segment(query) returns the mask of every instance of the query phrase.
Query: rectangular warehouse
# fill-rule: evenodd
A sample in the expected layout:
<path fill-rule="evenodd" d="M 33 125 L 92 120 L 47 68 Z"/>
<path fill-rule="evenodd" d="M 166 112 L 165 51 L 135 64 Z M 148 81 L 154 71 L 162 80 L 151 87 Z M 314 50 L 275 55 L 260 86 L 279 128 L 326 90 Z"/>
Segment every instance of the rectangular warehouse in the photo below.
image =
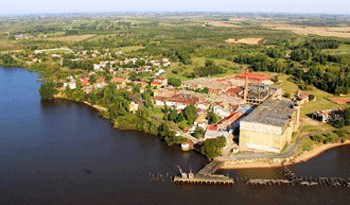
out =
<path fill-rule="evenodd" d="M 240 150 L 245 151 L 258 151 L 280 153 L 287 143 L 291 143 L 292 133 L 298 129 L 300 111 L 299 106 L 295 105 L 291 102 L 270 99 L 267 100 L 259 106 L 251 113 L 240 122 L 240 137 L 239 142 Z"/>

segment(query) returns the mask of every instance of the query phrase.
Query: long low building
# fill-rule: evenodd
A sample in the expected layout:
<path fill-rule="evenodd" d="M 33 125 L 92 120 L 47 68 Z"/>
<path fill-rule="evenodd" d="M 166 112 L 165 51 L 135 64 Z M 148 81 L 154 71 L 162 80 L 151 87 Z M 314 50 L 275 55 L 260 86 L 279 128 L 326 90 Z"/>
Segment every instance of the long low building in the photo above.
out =
<path fill-rule="evenodd" d="M 245 151 L 259 151 L 280 153 L 287 143 L 291 143 L 292 133 L 298 129 L 299 125 L 299 120 L 300 110 L 299 106 L 295 105 L 291 102 L 286 101 L 274 100 L 267 100 L 259 106 L 251 113 L 240 122 L 240 137 L 239 142 L 240 150 Z"/>

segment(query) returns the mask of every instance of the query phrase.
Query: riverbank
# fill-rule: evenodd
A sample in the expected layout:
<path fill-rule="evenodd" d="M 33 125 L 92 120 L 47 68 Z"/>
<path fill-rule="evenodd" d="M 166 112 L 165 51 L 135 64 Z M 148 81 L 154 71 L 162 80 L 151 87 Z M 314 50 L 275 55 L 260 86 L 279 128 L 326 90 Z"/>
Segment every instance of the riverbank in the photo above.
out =
<path fill-rule="evenodd" d="M 271 160 L 267 159 L 251 160 L 231 161 L 227 161 L 219 168 L 222 169 L 242 169 L 263 168 L 268 168 L 279 167 L 283 164 L 285 166 L 292 165 L 298 163 L 306 162 L 306 161 L 318 156 L 323 153 L 331 149 L 342 146 L 350 145 L 350 140 L 347 141 L 343 143 L 324 144 L 315 146 L 312 150 L 303 152 L 289 158 L 285 159 L 277 159 Z"/>
<path fill-rule="evenodd" d="M 89 105 L 88 106 L 93 108 L 101 112 L 106 112 L 107 110 L 108 109 L 104 107 L 99 105 L 94 105 L 86 101 L 81 102 L 85 104 L 85 105 Z M 70 99 L 67 98 L 60 93 L 59 93 L 55 95 L 54 94 L 54 99 L 59 100 L 70 100 Z M 72 100 L 71 101 L 77 102 L 73 100 Z"/>

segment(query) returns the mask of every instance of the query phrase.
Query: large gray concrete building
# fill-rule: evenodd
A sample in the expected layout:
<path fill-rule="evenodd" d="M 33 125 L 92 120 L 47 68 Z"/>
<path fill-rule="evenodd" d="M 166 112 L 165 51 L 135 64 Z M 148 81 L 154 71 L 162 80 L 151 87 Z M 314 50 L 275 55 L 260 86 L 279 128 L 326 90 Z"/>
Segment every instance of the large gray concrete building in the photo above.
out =
<path fill-rule="evenodd" d="M 293 132 L 298 130 L 299 124 L 300 108 L 291 102 L 285 101 L 268 99 L 259 106 L 251 113 L 240 122 L 240 137 L 239 142 L 240 150 L 245 151 L 259 151 L 280 153 L 287 143 L 291 142 Z"/>

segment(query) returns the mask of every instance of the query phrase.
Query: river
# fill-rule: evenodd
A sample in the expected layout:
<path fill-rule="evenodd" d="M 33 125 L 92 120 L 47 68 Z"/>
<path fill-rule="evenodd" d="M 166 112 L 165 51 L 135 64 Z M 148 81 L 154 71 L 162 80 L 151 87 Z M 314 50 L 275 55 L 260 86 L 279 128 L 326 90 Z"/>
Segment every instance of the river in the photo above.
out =
<path fill-rule="evenodd" d="M 200 154 L 193 152 L 184 153 L 177 147 L 168 147 L 154 136 L 137 132 L 113 130 L 110 122 L 99 117 L 97 111 L 85 105 L 62 100 L 42 102 L 38 92 L 40 85 L 38 81 L 38 74 L 29 72 L 20 68 L 0 68 L 0 204 L 70 204 L 74 205 L 105 204 L 350 204 L 350 189 L 340 188 L 271 187 L 263 187 L 253 188 L 240 183 L 233 186 L 213 185 L 175 185 L 170 182 L 170 177 L 178 173 L 175 165 L 180 165 L 187 171 L 192 167 L 193 171 L 197 171 L 208 162 Z M 331 176 L 350 177 L 350 145 L 331 150 L 305 163 L 299 164 L 291 167 L 297 174 L 305 176 Z M 234 177 L 280 177 L 276 169 L 253 169 L 249 170 L 219 171 Z"/>

